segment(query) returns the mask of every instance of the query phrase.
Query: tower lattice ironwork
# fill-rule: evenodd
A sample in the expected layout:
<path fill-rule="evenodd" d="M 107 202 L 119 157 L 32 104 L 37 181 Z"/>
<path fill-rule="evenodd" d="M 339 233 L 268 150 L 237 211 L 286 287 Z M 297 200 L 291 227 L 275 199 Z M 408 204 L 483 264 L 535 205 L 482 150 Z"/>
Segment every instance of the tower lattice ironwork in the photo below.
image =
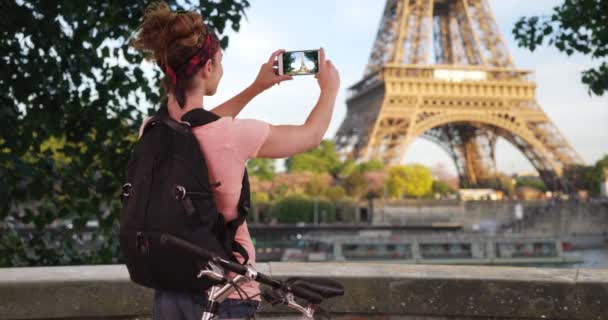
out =
<path fill-rule="evenodd" d="M 407 148 L 415 138 L 420 136 L 429 139 L 445 149 L 454 161 L 463 187 L 481 187 L 491 185 L 496 181 L 495 145 L 498 137 L 502 137 L 519 149 L 538 171 L 545 184 L 552 189 L 562 189 L 560 177 L 567 166 L 583 163 L 581 159 L 537 103 L 535 96 L 536 85 L 531 76 L 531 71 L 516 69 L 487 1 L 483 0 L 387 0 L 374 45 L 362 80 L 351 87 L 347 101 L 347 114 L 334 139 L 341 154 L 360 160 L 379 159 L 390 164 L 402 163 Z"/>

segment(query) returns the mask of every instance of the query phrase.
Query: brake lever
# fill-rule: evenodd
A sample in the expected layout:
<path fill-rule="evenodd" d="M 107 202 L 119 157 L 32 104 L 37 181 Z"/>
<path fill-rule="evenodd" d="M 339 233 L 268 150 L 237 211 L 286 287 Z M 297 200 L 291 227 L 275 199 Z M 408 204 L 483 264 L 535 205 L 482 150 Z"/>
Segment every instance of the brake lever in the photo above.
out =
<path fill-rule="evenodd" d="M 279 289 L 272 289 L 270 290 L 266 289 L 262 291 L 262 296 L 264 300 L 274 306 L 278 304 L 283 304 L 290 308 L 298 311 L 307 319 L 313 319 L 316 305 L 312 304 L 308 304 L 308 306 L 304 307 L 295 301 L 295 296 L 291 292 L 287 292 L 283 290 Z"/>
<path fill-rule="evenodd" d="M 314 315 L 315 309 L 312 307 L 316 306 L 312 304 L 308 304 L 306 308 L 297 303 L 294 296 L 290 291 L 286 295 L 287 305 L 288 307 L 296 310 L 302 313 L 306 318 L 310 319 L 314 319 Z"/>
<path fill-rule="evenodd" d="M 218 282 L 225 282 L 225 277 L 223 271 L 223 269 L 213 262 L 209 261 L 205 267 L 205 269 L 201 269 L 201 270 L 197 276 L 197 278 L 200 278 L 205 277 Z"/>

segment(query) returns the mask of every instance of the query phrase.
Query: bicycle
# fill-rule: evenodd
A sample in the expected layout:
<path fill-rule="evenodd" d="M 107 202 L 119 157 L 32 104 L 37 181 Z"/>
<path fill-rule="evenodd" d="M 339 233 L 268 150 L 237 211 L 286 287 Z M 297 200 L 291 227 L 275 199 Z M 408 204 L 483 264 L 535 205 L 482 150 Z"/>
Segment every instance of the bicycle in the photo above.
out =
<path fill-rule="evenodd" d="M 235 291 L 239 290 L 240 285 L 250 281 L 256 281 L 269 287 L 272 289 L 263 291 L 262 298 L 273 305 L 282 304 L 301 313 L 304 319 L 314 319 L 314 315 L 323 300 L 344 295 L 344 286 L 334 280 L 323 278 L 307 278 L 295 277 L 282 281 L 273 279 L 269 276 L 257 271 L 250 266 L 246 266 L 216 257 L 204 249 L 177 237 L 167 234 L 162 234 L 160 240 L 163 245 L 170 245 L 189 254 L 193 255 L 208 262 L 200 271 L 197 278 L 206 277 L 217 283 L 207 291 L 208 302 L 203 311 L 202 320 L 210 320 L 217 319 L 219 304 Z M 303 299 L 307 302 L 306 307 L 296 302 L 295 297 Z M 225 275 L 227 270 L 237 275 L 231 278 Z"/>

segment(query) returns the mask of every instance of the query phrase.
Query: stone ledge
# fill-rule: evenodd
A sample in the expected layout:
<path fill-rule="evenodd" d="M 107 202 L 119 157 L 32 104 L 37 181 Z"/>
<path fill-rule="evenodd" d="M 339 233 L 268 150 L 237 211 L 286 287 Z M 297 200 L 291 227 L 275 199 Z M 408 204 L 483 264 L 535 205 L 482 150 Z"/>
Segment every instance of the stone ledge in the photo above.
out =
<path fill-rule="evenodd" d="M 335 313 L 346 314 L 407 315 L 433 318 L 445 317 L 456 319 L 463 319 L 472 317 L 522 319 L 570 319 L 593 320 L 608 319 L 608 270 L 456 266 L 437 266 L 359 263 L 259 263 L 259 271 L 281 278 L 296 276 L 322 276 L 335 278 L 346 286 L 346 296 L 327 301 L 325 305 Z M 140 287 L 130 282 L 126 269 L 123 265 L 83 266 L 16 268 L 0 269 L 0 319 L 113 318 L 132 318 L 151 314 L 152 290 Z M 284 311 L 284 309 L 264 307 L 261 312 L 268 314 Z"/>

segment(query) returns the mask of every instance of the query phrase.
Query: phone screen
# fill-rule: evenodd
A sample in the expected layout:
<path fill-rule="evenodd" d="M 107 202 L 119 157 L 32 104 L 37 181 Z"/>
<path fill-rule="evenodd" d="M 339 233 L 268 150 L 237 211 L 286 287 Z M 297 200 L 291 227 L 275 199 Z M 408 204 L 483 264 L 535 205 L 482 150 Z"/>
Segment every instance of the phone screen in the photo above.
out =
<path fill-rule="evenodd" d="M 303 51 L 296 51 L 284 52 L 282 58 L 283 74 L 288 75 L 307 75 L 316 74 L 319 69 L 319 65 L 318 50 L 305 50 Z"/>

